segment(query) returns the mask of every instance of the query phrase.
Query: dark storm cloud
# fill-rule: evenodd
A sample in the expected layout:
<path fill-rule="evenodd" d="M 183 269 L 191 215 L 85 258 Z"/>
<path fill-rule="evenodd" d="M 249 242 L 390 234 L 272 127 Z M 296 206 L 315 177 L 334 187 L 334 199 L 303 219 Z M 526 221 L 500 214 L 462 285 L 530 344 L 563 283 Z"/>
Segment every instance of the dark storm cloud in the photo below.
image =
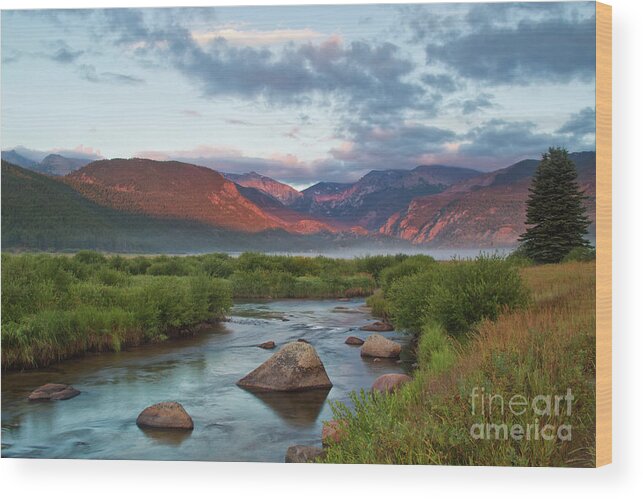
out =
<path fill-rule="evenodd" d="M 445 93 L 452 93 L 456 91 L 458 87 L 454 78 L 450 75 L 445 73 L 439 74 L 426 74 L 421 77 L 422 82 L 428 86 L 438 91 Z"/>
<path fill-rule="evenodd" d="M 589 2 L 575 3 L 520 3 L 471 5 L 466 15 L 440 15 L 432 11 L 418 11 L 406 21 L 413 31 L 415 40 L 425 42 L 427 63 L 444 65 L 457 75 L 471 80 L 491 84 L 509 84 L 526 85 L 537 82 L 566 83 L 576 79 L 586 81 L 593 80 L 595 72 L 595 16 Z"/>
<path fill-rule="evenodd" d="M 118 45 L 128 45 L 141 55 L 155 54 L 166 61 L 199 86 L 205 96 L 231 95 L 246 98 L 262 98 L 269 102 L 279 104 L 294 104 L 311 103 L 314 96 L 334 99 L 328 103 L 341 105 L 344 110 L 377 114 L 392 113 L 405 108 L 423 109 L 431 113 L 435 113 L 436 98 L 423 99 L 424 91 L 421 85 L 405 81 L 415 68 L 414 64 L 403 56 L 396 45 L 386 42 L 375 45 L 357 40 L 347 44 L 334 37 L 318 44 L 288 45 L 280 50 L 231 45 L 222 38 L 213 39 L 208 43 L 199 43 L 193 39 L 189 30 L 172 20 L 154 25 L 138 10 L 118 10 L 114 12 L 106 12 L 110 32 Z"/>
<path fill-rule="evenodd" d="M 564 123 L 562 127 L 557 130 L 557 133 L 566 134 L 570 134 L 574 136 L 582 136 L 595 133 L 596 129 L 596 121 L 595 108 L 587 107 L 572 115 L 568 121 Z"/>
<path fill-rule="evenodd" d="M 392 124 L 385 126 L 360 123 L 351 125 L 347 131 L 347 135 L 351 137 L 350 146 L 333 149 L 330 153 L 335 160 L 342 161 L 349 165 L 358 165 L 362 168 L 367 167 L 372 168 L 417 166 L 420 156 L 444 151 L 446 144 L 456 139 L 457 135 L 452 130 L 420 124 Z"/>
<path fill-rule="evenodd" d="M 554 145 L 566 146 L 557 142 L 557 138 L 550 134 L 538 131 L 534 123 L 527 121 L 510 121 L 499 119 L 492 119 L 471 130 L 464 136 L 465 142 L 460 147 L 459 152 L 466 156 L 489 157 L 512 157 L 520 155 L 531 155 L 539 153 Z"/>

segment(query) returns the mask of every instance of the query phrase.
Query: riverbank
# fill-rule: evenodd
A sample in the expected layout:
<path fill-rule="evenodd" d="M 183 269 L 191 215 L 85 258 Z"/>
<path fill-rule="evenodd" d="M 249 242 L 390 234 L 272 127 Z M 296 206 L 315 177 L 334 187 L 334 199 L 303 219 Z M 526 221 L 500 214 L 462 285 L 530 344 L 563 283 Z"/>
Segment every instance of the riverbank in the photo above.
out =
<path fill-rule="evenodd" d="M 2 373 L 2 457 L 38 458 L 183 460 L 283 462 L 286 449 L 296 443 L 315 444 L 322 432 L 322 421 L 332 417 L 328 399 L 348 402 L 351 390 L 367 389 L 383 373 L 410 373 L 414 359 L 409 336 L 394 332 L 380 333 L 402 345 L 401 360 L 385 359 L 377 362 L 361 357 L 359 348 L 343 343 L 349 334 L 366 339 L 371 333 L 358 330 L 376 320 L 364 306 L 364 299 L 336 300 L 246 301 L 234 305 L 228 314 L 229 320 L 214 324 L 197 335 L 125 349 L 119 352 L 88 355 L 41 369 Z M 333 384 L 333 389 L 282 393 L 253 393 L 236 385 L 237 381 L 263 363 L 283 346 L 304 338 L 317 351 Z M 140 429 L 136 424 L 137 415 L 147 406 L 166 400 L 177 400 L 193 418 L 194 430 L 189 433 Z M 34 388 L 50 382 L 70 383 L 82 393 L 65 402 L 31 402 L 26 398 Z M 270 339 L 278 346 L 273 350 L 265 350 L 256 346 Z"/>
<path fill-rule="evenodd" d="M 483 320 L 464 334 L 453 334 L 453 322 L 424 320 L 421 311 L 422 295 L 414 302 L 399 299 L 400 291 L 378 299 L 380 309 L 388 313 L 392 320 L 419 334 L 418 364 L 413 381 L 391 396 L 372 398 L 370 394 L 354 395 L 351 408 L 343 404 L 334 405 L 334 419 L 345 419 L 347 430 L 342 440 L 328 447 L 325 461 L 331 463 L 367 463 L 592 467 L 595 460 L 594 424 L 595 420 L 595 262 L 572 262 L 563 264 L 527 267 L 520 269 L 520 277 L 531 294 L 527 306 L 502 311 L 495 320 Z M 416 277 L 415 289 L 422 293 L 422 284 L 428 282 Z"/>
<path fill-rule="evenodd" d="M 2 366 L 3 370 L 37 368 L 90 352 L 118 351 L 129 346 L 163 341 L 172 336 L 192 334 L 202 322 L 221 319 L 229 312 L 233 299 L 328 298 L 347 298 L 368 296 L 376 289 L 379 276 L 384 269 L 406 259 L 405 255 L 368 257 L 349 260 L 320 257 L 309 258 L 245 253 L 235 258 L 222 254 L 175 257 L 165 256 L 128 258 L 117 255 L 108 256 L 92 251 L 82 251 L 73 256 L 41 254 L 2 254 Z"/>

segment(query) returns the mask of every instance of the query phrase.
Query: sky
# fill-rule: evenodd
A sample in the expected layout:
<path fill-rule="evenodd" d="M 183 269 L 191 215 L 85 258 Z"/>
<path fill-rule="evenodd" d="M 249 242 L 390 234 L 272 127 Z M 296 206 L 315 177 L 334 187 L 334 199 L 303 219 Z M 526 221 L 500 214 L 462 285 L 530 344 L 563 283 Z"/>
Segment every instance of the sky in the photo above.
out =
<path fill-rule="evenodd" d="M 54 151 L 77 157 L 139 157 L 183 160 L 229 172 L 257 171 L 300 188 L 321 181 L 353 181 L 373 169 L 412 168 L 421 164 L 442 164 L 493 170 L 526 158 L 538 158 L 549 146 L 562 146 L 571 151 L 595 150 L 595 7 L 593 2 L 379 5 L 2 11 L 1 115 L 2 150 L 16 148 L 35 157 Z"/>

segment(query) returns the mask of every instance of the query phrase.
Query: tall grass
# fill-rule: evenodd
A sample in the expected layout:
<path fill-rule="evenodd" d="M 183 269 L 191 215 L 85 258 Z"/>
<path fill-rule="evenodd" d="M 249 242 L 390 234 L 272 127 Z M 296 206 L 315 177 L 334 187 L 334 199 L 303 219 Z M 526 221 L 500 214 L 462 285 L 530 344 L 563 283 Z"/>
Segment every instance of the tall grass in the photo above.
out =
<path fill-rule="evenodd" d="M 245 298 L 333 298 L 371 295 L 377 286 L 377 276 L 390 265 L 398 264 L 407 258 L 402 255 L 387 257 L 368 257 L 355 260 L 280 256 L 257 253 L 245 253 L 236 258 L 223 254 L 177 257 L 165 255 L 150 257 L 138 256 L 131 258 L 118 255 L 110 256 L 93 251 L 81 251 L 72 256 L 57 256 L 44 254 L 2 255 L 2 368 L 25 368 L 42 366 L 89 351 L 117 350 L 128 345 L 162 340 L 170 336 L 186 333 L 199 322 L 223 317 L 232 305 L 232 297 Z"/>
<path fill-rule="evenodd" d="M 345 419 L 347 426 L 347 436 L 329 448 L 324 461 L 338 463 L 371 463 L 536 466 L 594 466 L 595 382 L 595 270 L 592 261 L 522 268 L 520 274 L 531 295 L 530 305 L 478 321 L 465 341 L 449 335 L 443 325 L 429 321 L 424 324 L 419 338 L 418 357 L 419 366 L 413 381 L 391 396 L 353 394 L 352 408 L 341 404 L 333 405 L 334 417 Z M 571 414 L 551 414 L 536 418 L 540 425 L 572 425 L 572 440 L 476 439 L 471 434 L 472 425 L 486 423 L 525 426 L 536 422 L 532 411 L 519 416 L 508 410 L 502 411 L 497 406 L 485 414 L 472 410 L 472 393 L 482 389 L 507 401 L 517 394 L 527 397 L 564 395 L 569 388 L 574 397 Z"/>

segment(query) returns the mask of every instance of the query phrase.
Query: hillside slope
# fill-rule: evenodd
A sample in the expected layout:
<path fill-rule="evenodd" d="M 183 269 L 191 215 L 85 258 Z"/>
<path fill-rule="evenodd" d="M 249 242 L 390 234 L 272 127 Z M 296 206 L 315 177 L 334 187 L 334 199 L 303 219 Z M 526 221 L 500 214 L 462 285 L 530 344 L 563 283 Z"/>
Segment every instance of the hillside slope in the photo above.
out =
<path fill-rule="evenodd" d="M 463 168 L 434 165 L 424 165 L 411 170 L 394 170 L 372 171 L 354 183 L 348 184 L 325 182 L 314 185 L 302 192 L 303 198 L 295 202 L 292 207 L 299 210 L 332 218 L 340 219 L 372 230 L 378 228 L 395 212 L 406 207 L 411 200 L 420 196 L 437 194 L 455 183 L 482 175 L 479 171 Z"/>
<path fill-rule="evenodd" d="M 300 217 L 295 221 L 284 220 L 276 214 L 264 210 L 241 193 L 236 185 L 219 173 L 211 169 L 174 161 L 157 161 L 135 158 L 96 161 L 65 177 L 65 181 L 83 195 L 99 204 L 130 213 L 138 213 L 167 218 L 196 221 L 227 230 L 251 233 L 278 229 L 301 234 L 336 231 L 332 226 L 310 218 Z"/>
<path fill-rule="evenodd" d="M 222 173 L 226 178 L 243 187 L 248 187 L 257 189 L 280 201 L 283 205 L 287 206 L 304 196 L 298 191 L 289 185 L 259 174 L 255 172 L 250 172 L 244 174 Z"/>
<path fill-rule="evenodd" d="M 539 161 L 535 160 L 524 160 L 509 167 L 457 183 L 437 195 L 420 197 L 412 200 L 407 207 L 392 215 L 382 226 L 379 233 L 407 240 L 415 244 L 429 244 L 436 247 L 470 247 L 483 248 L 515 246 L 519 235 L 524 232 L 525 209 L 530 183 Z M 589 218 L 595 222 L 595 152 L 582 152 L 569 154 L 577 166 L 579 185 L 589 198 L 586 203 Z M 595 239 L 595 224 L 591 223 L 589 238 Z"/>

